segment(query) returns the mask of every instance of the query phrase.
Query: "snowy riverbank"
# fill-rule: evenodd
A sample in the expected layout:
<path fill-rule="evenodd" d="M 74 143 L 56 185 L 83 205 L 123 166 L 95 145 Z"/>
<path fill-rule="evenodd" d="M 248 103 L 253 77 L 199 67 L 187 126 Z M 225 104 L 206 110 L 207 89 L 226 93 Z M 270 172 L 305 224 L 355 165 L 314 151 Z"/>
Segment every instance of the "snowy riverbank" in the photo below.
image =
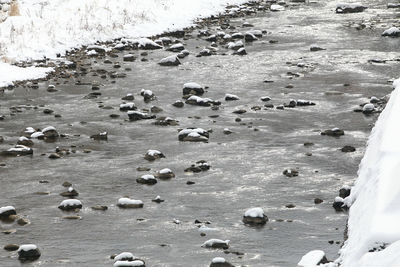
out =
<path fill-rule="evenodd" d="M 20 68 L 12 67 L 9 63 L 47 58 L 56 58 L 58 53 L 62 55 L 70 49 L 93 43 L 97 41 L 106 41 L 121 37 L 134 38 L 154 35 L 183 28 L 192 25 L 194 20 L 201 17 L 205 17 L 222 12 L 228 4 L 239 4 L 247 1 L 241 0 L 200 0 L 196 1 L 178 0 L 125 0 L 117 1 L 95 0 L 82 1 L 74 0 L 63 1 L 59 0 L 52 1 L 38 0 L 18 0 L 19 16 L 10 16 L 0 24 L 0 87 L 9 86 L 12 81 L 19 80 L 37 79 L 45 76 L 49 69 L 33 69 L 25 70 Z"/>
<path fill-rule="evenodd" d="M 394 90 L 386 107 L 378 119 L 369 139 L 365 155 L 360 165 L 359 176 L 350 196 L 346 199 L 351 206 L 349 214 L 348 231 L 348 239 L 340 252 L 340 259 L 343 267 L 364 267 L 397 266 L 400 256 L 400 231 L 398 225 L 400 218 L 400 196 L 399 189 L 400 184 L 397 171 L 400 165 L 400 141 L 398 137 L 399 128 L 398 119 L 400 112 L 400 78 L 394 82 Z"/>

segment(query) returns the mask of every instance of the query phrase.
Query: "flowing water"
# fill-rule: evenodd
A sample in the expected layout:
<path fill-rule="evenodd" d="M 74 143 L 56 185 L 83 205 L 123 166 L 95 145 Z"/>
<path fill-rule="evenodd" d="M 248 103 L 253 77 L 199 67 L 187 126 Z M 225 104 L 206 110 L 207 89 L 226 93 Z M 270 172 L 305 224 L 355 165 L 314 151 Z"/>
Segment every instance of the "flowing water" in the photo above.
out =
<path fill-rule="evenodd" d="M 127 250 L 146 261 L 147 266 L 208 266 L 213 257 L 222 256 L 236 266 L 295 266 L 303 254 L 313 249 L 323 249 L 329 259 L 334 259 L 341 244 L 347 216 L 334 210 L 331 204 L 342 185 L 354 183 L 369 133 L 377 115 L 367 116 L 352 110 L 372 96 L 382 97 L 392 91 L 388 79 L 398 76 L 398 61 L 388 61 L 384 64 L 368 63 L 370 59 L 396 59 L 400 41 L 379 36 L 390 23 L 382 24 L 394 17 L 394 10 L 387 10 L 383 1 L 366 1 L 370 8 L 360 14 L 335 15 L 333 2 L 321 1 L 317 3 L 295 5 L 282 12 L 260 12 L 255 15 L 230 19 L 239 32 L 254 29 L 267 30 L 268 34 L 246 47 L 248 56 L 237 56 L 223 48 L 211 57 L 194 57 L 208 42 L 196 37 L 197 31 L 184 41 L 185 47 L 193 53 L 178 67 L 161 67 L 155 62 L 173 52 L 149 50 L 148 62 L 139 61 L 141 51 L 129 51 L 139 58 L 134 62 L 122 62 L 121 57 L 109 59 L 114 62 L 119 61 L 127 77 L 118 79 L 102 79 L 91 72 L 77 78 L 60 78 L 41 83 L 39 89 L 20 87 L 6 91 L 0 98 L 0 112 L 7 116 L 0 124 L 0 133 L 6 139 L 0 146 L 4 150 L 15 144 L 22 130 L 29 126 L 40 128 L 50 125 L 68 136 L 51 143 L 34 139 L 34 157 L 1 158 L 5 166 L 1 167 L 0 206 L 13 205 L 19 214 L 29 219 L 31 224 L 23 226 L 1 222 L 0 230 L 16 229 L 15 234 L 0 234 L 0 245 L 34 243 L 40 247 L 42 255 L 38 262 L 19 264 L 16 253 L 0 250 L 0 266 L 113 266 L 110 255 Z M 169 116 L 180 121 L 178 126 L 154 126 L 151 120 L 129 122 L 125 113 L 118 110 L 121 98 L 128 93 L 134 93 L 136 106 L 149 109 L 154 104 L 164 110 L 156 116 Z M 188 105 L 178 109 L 171 104 L 182 97 L 182 84 L 193 81 L 208 87 L 205 97 L 221 100 L 220 110 Z M 56 207 L 64 198 L 58 194 L 64 191 L 63 181 L 69 181 L 80 194 L 77 198 L 83 202 L 80 221 L 62 218 L 70 213 L 63 212 Z M 178 142 L 178 128 L 199 127 L 212 130 L 208 143 Z M 272 109 L 251 110 L 254 105 L 264 106 L 261 96 L 270 96 L 274 105 L 286 103 L 291 99 L 304 99 L 312 101 L 317 105 L 282 110 Z M 258 206 L 263 208 L 270 220 L 264 227 L 248 227 L 241 222 L 245 209 Z M 151 173 L 166 167 L 173 169 L 176 178 L 149 186 L 136 183 L 136 178 L 146 173 Z M 231 250 L 245 253 L 240 255 L 202 248 L 202 243 L 211 238 L 230 239 Z M 124 195 L 143 200 L 144 209 L 121 209 L 116 206 L 117 200 Z M 189 175 L 183 170 L 199 160 L 205 160 L 213 167 L 208 171 Z M 56 160 L 47 158 L 57 146 L 66 147 L 75 146 L 76 152 Z M 91 91 L 91 85 L 74 85 L 79 80 L 83 83 L 100 82 L 102 95 L 96 99 L 83 99 Z M 103 59 L 85 60 L 88 70 L 104 69 L 113 71 L 112 65 L 102 63 Z M 150 163 L 142 157 L 148 149 L 158 149 L 167 157 Z M 208 226 L 217 229 L 202 237 L 195 223 L 195 219 L 212 222 Z M 339 138 L 320 135 L 320 131 L 334 127 L 345 129 L 345 135 Z M 377 21 L 374 28 L 359 30 L 347 26 L 351 22 L 372 21 Z M 139 93 L 142 88 L 152 90 L 158 99 L 146 104 Z M 104 131 L 109 132 L 108 141 L 93 141 L 89 136 Z M 288 178 L 281 173 L 287 168 L 297 168 L 300 176 Z M 241 100 L 228 102 L 223 100 L 226 93 L 237 94 Z M 344 153 L 339 150 L 345 145 L 356 146 L 356 152 Z M 45 107 L 63 116 L 59 118 L 43 113 Z M 93 211 L 90 206 L 107 205 L 108 211 Z M 56 93 L 46 92 L 47 85 L 58 83 Z M 9 116 L 11 106 L 21 106 L 22 111 Z M 310 52 L 311 44 L 316 44 L 327 50 Z M 166 201 L 158 204 L 151 201 L 158 194 Z M 231 113 L 239 107 L 248 111 L 240 115 Z M 254 24 L 253 28 L 240 28 L 244 21 Z M 138 172 L 136 167 L 150 167 L 150 172 Z M 211 33 L 218 31 L 218 25 L 209 25 Z M 234 132 L 229 135 L 223 134 L 224 127 Z M 318 205 L 314 204 L 315 197 L 325 201 Z M 112 119 L 109 114 L 121 114 L 120 118 Z M 315 146 L 305 147 L 304 142 L 314 142 Z M 287 72 L 300 73 L 300 77 L 293 77 Z M 100 105 L 111 106 L 111 110 L 99 108 Z M 298 67 L 296 63 L 305 63 L 307 67 Z M 46 195 L 35 194 L 44 191 L 51 192 Z M 287 208 L 286 204 L 294 204 L 295 208 Z M 91 153 L 84 153 L 83 149 L 90 149 Z"/>

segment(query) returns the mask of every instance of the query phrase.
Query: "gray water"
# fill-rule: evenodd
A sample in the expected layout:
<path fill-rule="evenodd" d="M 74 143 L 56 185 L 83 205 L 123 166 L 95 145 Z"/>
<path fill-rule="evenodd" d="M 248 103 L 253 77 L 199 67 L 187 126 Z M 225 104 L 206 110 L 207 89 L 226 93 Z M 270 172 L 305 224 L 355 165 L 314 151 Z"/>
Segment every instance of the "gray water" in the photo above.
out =
<path fill-rule="evenodd" d="M 340 244 L 328 244 L 330 240 L 342 242 L 347 215 L 335 212 L 331 205 L 341 185 L 354 183 L 369 133 L 377 115 L 367 116 L 352 110 L 372 96 L 382 97 L 392 91 L 388 79 L 398 76 L 398 62 L 392 61 L 382 64 L 367 63 L 372 58 L 398 59 L 399 40 L 379 37 L 389 24 L 396 11 L 386 9 L 383 1 L 365 1 L 371 8 L 360 14 L 338 15 L 334 13 L 334 4 L 323 0 L 319 4 L 297 5 L 278 13 L 260 12 L 255 15 L 232 19 L 230 23 L 243 32 L 249 29 L 239 27 L 245 21 L 252 23 L 254 28 L 269 31 L 260 40 L 246 46 L 248 55 L 240 57 L 221 47 L 216 56 L 196 58 L 196 54 L 209 42 L 196 38 L 197 30 L 183 43 L 192 54 L 178 67 L 160 67 L 155 62 L 172 53 L 165 51 L 149 51 L 148 62 L 122 62 L 122 54 L 112 62 L 119 61 L 127 77 L 119 79 L 102 79 L 91 72 L 84 76 L 40 83 L 39 90 L 21 86 L 5 92 L 0 98 L 0 113 L 7 116 L 0 124 L 0 133 L 6 140 L 0 147 L 3 151 L 15 143 L 26 126 L 41 128 L 51 125 L 69 136 L 50 143 L 34 139 L 34 157 L 2 158 L 6 166 L 1 168 L 0 206 L 13 205 L 19 214 L 29 219 L 31 224 L 24 226 L 1 223 L 0 230 L 16 229 L 15 233 L 7 235 L 0 233 L 0 245 L 34 243 L 40 247 L 42 254 L 40 260 L 20 265 L 16 253 L 0 250 L 0 266 L 113 266 L 110 255 L 128 250 L 146 261 L 147 266 L 208 266 L 214 256 L 222 256 L 236 266 L 295 266 L 303 254 L 313 249 L 323 249 L 329 259 L 335 259 Z M 135 104 L 140 108 L 161 107 L 164 111 L 156 116 L 169 116 L 180 121 L 178 126 L 154 126 L 152 120 L 129 122 L 125 113 L 117 109 L 126 93 L 135 93 Z M 182 85 L 190 80 L 209 87 L 204 97 L 221 100 L 220 110 L 187 105 L 181 110 L 170 105 L 182 97 Z M 74 214 L 60 211 L 57 206 L 64 198 L 58 194 L 66 190 L 61 186 L 64 181 L 72 182 L 85 208 L 78 212 L 82 220 L 65 220 L 64 216 Z M 135 179 L 146 173 L 135 170 L 140 166 L 150 167 L 152 172 L 168 167 L 175 172 L 176 178 L 149 186 L 137 184 Z M 212 130 L 209 143 L 187 143 L 177 141 L 178 128 L 199 127 Z M 253 111 L 250 107 L 265 104 L 259 100 L 263 96 L 270 96 L 275 106 L 293 99 L 304 99 L 316 102 L 315 106 Z M 263 227 L 255 228 L 244 225 L 241 220 L 246 208 L 262 206 L 270 221 Z M 243 252 L 243 256 L 202 248 L 200 244 L 211 238 L 231 239 L 231 251 Z M 119 209 L 116 205 L 117 199 L 126 195 L 144 201 L 144 209 Z M 190 175 L 183 170 L 202 158 L 212 166 L 209 171 Z M 77 152 L 56 160 L 47 159 L 57 146 L 66 147 L 76 146 Z M 92 90 L 90 85 L 74 85 L 79 80 L 84 83 L 100 82 L 102 95 L 96 99 L 83 99 Z M 148 149 L 158 149 L 167 157 L 150 163 L 142 157 Z M 194 219 L 212 222 L 208 226 L 218 229 L 201 237 Z M 85 59 L 88 68 L 113 70 L 112 65 L 100 63 L 105 59 Z M 320 131 L 334 127 L 345 129 L 345 135 L 339 138 L 321 136 Z M 158 99 L 145 104 L 139 93 L 142 88 L 152 90 Z M 377 21 L 372 29 L 356 30 L 348 22 Z M 40 106 L 37 110 L 29 107 L 11 117 L 9 107 L 20 105 Z M 93 141 L 89 136 L 104 131 L 109 133 L 108 141 Z M 300 176 L 289 178 L 281 173 L 288 168 L 298 168 Z M 240 101 L 227 102 L 223 100 L 225 93 L 238 94 Z M 339 149 L 345 145 L 354 145 L 357 151 L 343 154 Z M 44 107 L 61 114 L 61 118 L 43 114 Z M 104 212 L 91 210 L 93 205 L 106 205 L 110 208 Z M 327 49 L 319 52 L 308 51 L 312 43 Z M 46 92 L 47 85 L 58 83 L 56 93 Z M 286 72 L 301 72 L 301 77 L 289 79 Z M 165 203 L 158 204 L 150 201 L 159 194 Z M 238 107 L 248 111 L 241 115 L 231 113 Z M 298 68 L 295 63 L 311 64 L 311 68 Z M 100 104 L 112 106 L 114 110 L 100 109 Z M 222 134 L 225 127 L 233 130 L 231 135 Z M 315 197 L 325 200 L 322 204 L 314 205 Z M 121 114 L 119 119 L 110 119 L 109 114 Z M 314 147 L 304 147 L 303 142 L 314 142 Z M 340 91 L 340 95 L 325 94 L 329 91 Z M 209 30 L 216 33 L 218 25 L 212 25 Z M 129 51 L 140 58 L 140 51 Z M 294 204 L 296 208 L 285 208 L 286 204 Z M 181 224 L 174 224 L 173 219 L 181 220 Z M 48 195 L 35 194 L 48 190 Z M 90 149 L 92 153 L 83 153 L 83 149 Z M 38 182 L 47 179 L 47 185 Z M 268 40 L 278 40 L 274 45 Z M 274 83 L 264 83 L 267 78 Z M 291 83 L 294 88 L 284 88 Z M 234 122 L 238 116 L 242 122 Z M 196 184 L 186 185 L 189 180 Z"/>

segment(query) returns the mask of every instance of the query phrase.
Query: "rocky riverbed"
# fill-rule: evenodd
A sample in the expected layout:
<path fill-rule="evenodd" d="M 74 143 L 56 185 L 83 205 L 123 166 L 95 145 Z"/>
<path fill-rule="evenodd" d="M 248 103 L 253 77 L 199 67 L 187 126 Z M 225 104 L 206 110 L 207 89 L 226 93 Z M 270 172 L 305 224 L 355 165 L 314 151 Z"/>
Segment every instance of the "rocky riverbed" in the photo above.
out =
<path fill-rule="evenodd" d="M 18 249 L 14 244 L 36 244 L 41 254 L 31 266 L 114 266 L 114 255 L 129 251 L 148 266 L 220 266 L 222 257 L 235 266 L 294 266 L 307 251 L 317 248 L 323 249 L 330 260 L 334 259 L 343 240 L 346 214 L 333 208 L 332 204 L 341 187 L 353 183 L 369 132 L 391 89 L 390 80 L 399 75 L 398 39 L 380 36 L 394 21 L 396 9 L 388 9 L 384 1 L 365 1 L 368 8 L 359 13 L 337 14 L 335 2 L 288 3 L 279 7 L 264 2 L 228 7 L 226 15 L 200 21 L 196 27 L 149 39 L 117 41 L 78 49 L 69 54 L 68 61 L 46 80 L 19 84 L 15 87 L 5 89 L 0 98 L 1 168 L 0 207 L 13 206 L 17 214 L 0 222 L 0 245 Z M 243 217 L 248 208 L 261 207 L 266 217 L 261 225 L 247 224 Z M 18 253 L 0 250 L 0 260 L 4 266 L 19 266 Z"/>

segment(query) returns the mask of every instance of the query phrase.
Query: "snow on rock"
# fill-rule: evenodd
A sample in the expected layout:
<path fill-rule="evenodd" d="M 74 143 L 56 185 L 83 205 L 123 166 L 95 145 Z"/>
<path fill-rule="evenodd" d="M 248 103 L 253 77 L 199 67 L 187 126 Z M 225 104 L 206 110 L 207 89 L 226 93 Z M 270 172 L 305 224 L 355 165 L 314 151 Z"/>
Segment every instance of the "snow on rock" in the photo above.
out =
<path fill-rule="evenodd" d="M 125 197 L 118 199 L 118 201 L 117 206 L 121 208 L 142 208 L 144 204 L 143 201 L 139 200 L 136 200 Z"/>
<path fill-rule="evenodd" d="M 230 240 L 226 240 L 214 239 L 210 239 L 208 240 L 202 244 L 202 247 L 209 248 L 218 248 L 227 249 L 229 248 L 229 244 Z"/>
<path fill-rule="evenodd" d="M 37 259 L 41 256 L 41 253 L 37 246 L 38 245 L 30 244 L 22 244 L 17 251 L 19 258 L 19 260 L 24 261 L 33 261 Z"/>
<path fill-rule="evenodd" d="M 0 55 L 0 88 L 13 86 L 15 81 L 30 80 L 42 78 L 46 77 L 50 73 L 54 71 L 54 68 L 28 67 L 25 68 L 11 65 L 1 62 L 1 53 Z M 0 37 L 0 45 L 2 41 L 2 37 Z M 1 30 L 1 23 L 0 28 Z"/>
<path fill-rule="evenodd" d="M 225 94 L 225 101 L 232 101 L 241 99 L 236 95 L 232 94 L 231 94 Z"/>
<path fill-rule="evenodd" d="M 8 149 L 8 150 L 0 152 L 1 157 L 2 156 L 11 157 L 23 156 L 27 155 L 31 155 L 33 154 L 33 150 L 30 148 L 26 146 L 22 145 L 16 145 L 13 147 Z"/>
<path fill-rule="evenodd" d="M 16 211 L 14 207 L 12 206 L 6 206 L 4 207 L 0 207 L 0 219 L 6 219 L 11 215 L 16 215 Z"/>
<path fill-rule="evenodd" d="M 177 66 L 181 64 L 180 60 L 179 60 L 178 56 L 174 55 L 172 55 L 167 57 L 166 57 L 160 60 L 158 63 L 161 66 Z"/>
<path fill-rule="evenodd" d="M 396 27 L 392 27 L 386 30 L 382 33 L 382 36 L 396 37 L 400 37 L 400 29 Z"/>
<path fill-rule="evenodd" d="M 138 47 L 139 49 L 150 50 L 160 49 L 163 48 L 162 46 L 156 43 L 150 39 L 146 38 L 140 38 L 138 41 Z"/>
<path fill-rule="evenodd" d="M 229 42 L 226 47 L 229 49 L 235 50 L 239 50 L 237 49 L 244 47 L 244 45 L 242 41 L 240 40 L 236 42 Z"/>
<path fill-rule="evenodd" d="M 326 258 L 325 253 L 321 250 L 313 250 L 304 255 L 298 263 L 298 267 L 316 267 L 320 264 L 323 264 L 328 262 Z"/>
<path fill-rule="evenodd" d="M 279 11 L 284 11 L 285 9 L 285 7 L 277 4 L 272 4 L 270 8 L 271 11 L 276 11 L 274 12 Z"/>
<path fill-rule="evenodd" d="M 205 106 L 218 105 L 222 104 L 219 101 L 213 100 L 209 98 L 203 98 L 196 95 L 192 95 L 187 99 L 185 103 L 188 104 L 192 105 Z"/>
<path fill-rule="evenodd" d="M 348 224 L 348 238 L 340 252 L 340 256 L 338 260 L 342 267 L 369 267 L 398 266 L 400 251 L 400 229 L 398 225 L 400 218 L 400 181 L 398 177 L 398 171 L 400 164 L 400 141 L 398 137 L 399 127 L 398 123 L 400 111 L 400 78 L 393 83 L 395 88 L 385 108 L 379 117 L 370 135 L 367 148 L 364 157 L 361 162 L 355 186 L 351 190 L 350 196 L 345 199 L 346 205 L 350 206 Z"/>
<path fill-rule="evenodd" d="M 338 3 L 336 6 L 336 13 L 356 13 L 364 11 L 364 10 L 368 8 L 360 3 Z"/>
<path fill-rule="evenodd" d="M 142 175 L 141 177 L 136 179 L 137 183 L 152 185 L 156 184 L 157 183 L 157 179 L 152 175 L 150 174 L 146 174 L 148 175 Z"/>
<path fill-rule="evenodd" d="M 126 111 L 135 110 L 137 109 L 136 105 L 132 102 L 128 102 L 130 103 L 126 103 L 120 104 L 120 111 Z"/>
<path fill-rule="evenodd" d="M 141 260 L 135 260 L 133 261 L 117 261 L 114 263 L 114 267 L 145 267 L 145 262 Z"/>
<path fill-rule="evenodd" d="M 128 111 L 127 114 L 130 121 L 146 120 L 149 119 L 154 119 L 157 117 L 154 115 L 152 115 L 138 111 Z"/>
<path fill-rule="evenodd" d="M 172 170 L 168 168 L 165 168 L 160 170 L 156 173 L 156 177 L 162 179 L 167 179 L 174 178 L 175 176 L 175 175 L 172 171 Z"/>
<path fill-rule="evenodd" d="M 114 261 L 133 261 L 135 258 L 133 254 L 129 252 L 123 252 L 114 257 Z"/>
<path fill-rule="evenodd" d="M 172 45 L 166 50 L 173 52 L 179 52 L 184 50 L 185 49 L 183 44 L 182 43 L 178 43 L 173 45 Z"/>
<path fill-rule="evenodd" d="M 195 95 L 199 95 L 197 96 L 204 94 L 204 88 L 200 85 L 198 83 L 192 82 L 188 82 L 190 83 L 185 83 L 183 86 L 183 95 L 191 95 L 189 94 Z"/>
<path fill-rule="evenodd" d="M 210 267 L 233 267 L 233 265 L 225 260 L 225 258 L 221 257 L 216 257 L 214 258 L 213 258 L 211 262 Z"/>
<path fill-rule="evenodd" d="M 208 142 L 209 137 L 209 133 L 205 130 L 201 128 L 187 128 L 182 130 L 178 133 L 178 137 L 179 141 L 199 142 Z"/>
<path fill-rule="evenodd" d="M 165 155 L 161 152 L 157 150 L 148 150 L 145 155 L 144 158 L 149 161 L 153 161 L 157 159 L 164 158 L 165 158 Z"/>
<path fill-rule="evenodd" d="M 58 207 L 60 209 L 65 211 L 69 211 L 77 209 L 81 209 L 82 207 L 82 202 L 76 199 L 66 199 L 68 200 L 63 200 Z"/>
<path fill-rule="evenodd" d="M 261 225 L 265 224 L 268 220 L 268 218 L 264 213 L 263 209 L 259 207 L 255 207 L 257 208 L 251 208 L 247 210 L 244 214 L 243 218 L 243 222 L 246 224 L 252 224 Z"/>

